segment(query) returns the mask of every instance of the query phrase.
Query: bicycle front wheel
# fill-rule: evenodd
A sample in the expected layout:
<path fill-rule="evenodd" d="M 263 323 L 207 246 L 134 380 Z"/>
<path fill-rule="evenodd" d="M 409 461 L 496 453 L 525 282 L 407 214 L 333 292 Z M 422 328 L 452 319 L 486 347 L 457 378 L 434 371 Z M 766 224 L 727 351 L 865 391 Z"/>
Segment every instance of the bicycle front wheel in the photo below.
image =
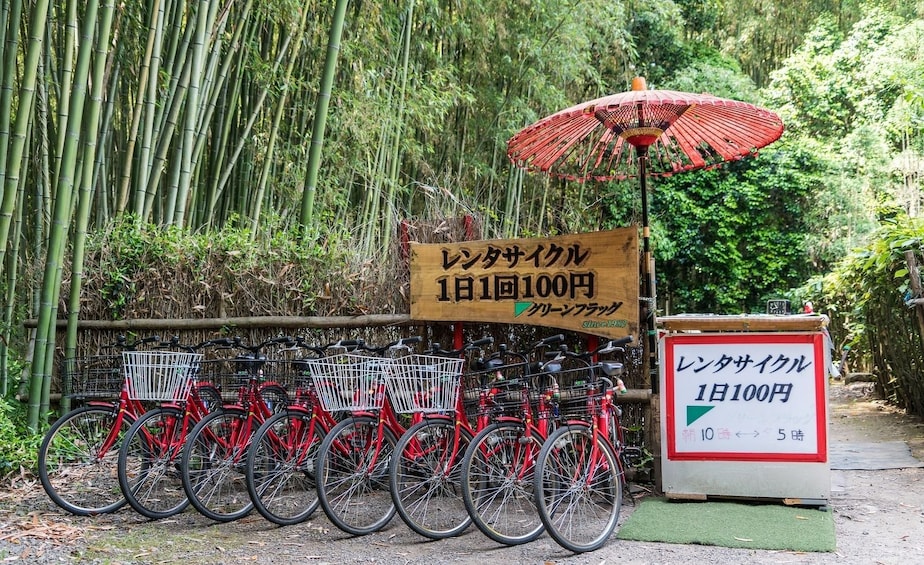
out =
<path fill-rule="evenodd" d="M 279 525 L 293 525 L 305 521 L 318 507 L 315 467 L 317 452 L 326 434 L 318 418 L 314 418 L 310 411 L 291 409 L 269 418 L 256 432 L 247 458 L 246 475 L 247 485 L 251 499 L 259 513 L 268 520 Z"/>
<path fill-rule="evenodd" d="M 173 516 L 183 511 L 189 504 L 182 482 L 179 470 L 185 433 L 183 425 L 183 411 L 174 407 L 162 407 L 147 412 L 138 419 L 127 432 L 119 453 L 118 468 L 119 484 L 126 499 L 137 512 L 151 519 L 161 519 Z"/>
<path fill-rule="evenodd" d="M 390 489 L 397 512 L 408 526 L 417 533 L 431 539 L 443 539 L 461 534 L 472 522 L 464 504 L 461 489 L 461 461 L 466 449 L 471 442 L 472 434 L 465 428 L 457 428 L 452 420 L 440 419 L 419 422 L 402 435 L 396 446 L 390 473 Z"/>
<path fill-rule="evenodd" d="M 90 405 L 75 409 L 58 419 L 47 432 L 40 446 L 38 456 L 39 477 L 45 491 L 58 506 L 75 515 L 86 516 L 112 512 L 122 507 L 126 501 L 119 487 L 117 470 L 119 450 L 125 434 L 134 421 L 131 415 L 123 413 L 120 417 L 118 407 Z"/>
<path fill-rule="evenodd" d="M 370 416 L 345 419 L 332 428 L 320 446 L 317 458 L 318 481 L 317 488 L 319 501 L 329 519 L 340 529 L 353 535 L 365 535 L 376 532 L 385 526 L 395 514 L 395 507 L 389 492 L 389 468 L 396 441 L 394 434 L 387 428 L 383 427 L 381 436 L 378 420 Z"/>
<path fill-rule="evenodd" d="M 229 522 L 247 515 L 253 508 L 246 485 L 245 471 L 247 452 L 251 442 L 252 432 L 250 420 L 246 411 L 237 408 L 226 408 L 221 411 L 208 414 L 191 431 L 183 450 L 181 469 L 184 490 L 193 506 L 206 517 L 218 522 Z"/>
<path fill-rule="evenodd" d="M 476 435 L 466 452 L 463 460 L 461 481 L 464 503 L 475 525 L 486 535 L 495 541 L 507 545 L 517 545 L 533 541 L 541 535 L 544 528 L 534 502 L 533 490 L 535 461 L 541 447 L 541 440 L 535 432 L 528 433 L 524 424 L 517 422 L 500 422 L 489 426 Z"/>
<path fill-rule="evenodd" d="M 536 494 L 536 502 L 542 522 L 551 537 L 564 548 L 576 553 L 593 551 L 603 546 L 616 528 L 622 504 L 623 488 L 623 476 L 615 454 L 609 443 L 602 438 L 595 438 L 589 426 L 570 425 L 558 429 L 548 438 L 537 458 L 534 490 Z"/>

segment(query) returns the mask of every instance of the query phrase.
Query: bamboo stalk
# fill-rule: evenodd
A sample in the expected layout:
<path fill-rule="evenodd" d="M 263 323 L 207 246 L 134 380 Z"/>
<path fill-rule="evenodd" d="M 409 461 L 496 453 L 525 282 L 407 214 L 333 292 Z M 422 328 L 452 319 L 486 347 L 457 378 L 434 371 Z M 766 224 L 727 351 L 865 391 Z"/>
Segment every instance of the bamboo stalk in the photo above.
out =
<path fill-rule="evenodd" d="M 140 66 L 140 72 L 138 84 L 139 93 L 131 113 L 131 123 L 124 155 L 122 171 L 118 194 L 115 203 L 116 210 L 123 211 L 128 204 L 129 186 L 132 174 L 133 158 L 140 126 L 145 107 L 145 86 L 148 82 L 154 58 L 155 48 L 155 41 L 158 29 L 157 22 L 163 12 L 160 0 L 152 0 L 147 11 L 149 18 L 147 40 L 143 57 Z"/>
<path fill-rule="evenodd" d="M 64 125 L 69 121 L 70 102 L 70 90 L 72 86 L 74 74 L 74 56 L 78 34 L 77 25 L 77 2 L 70 1 L 66 3 L 66 14 L 65 33 L 63 39 L 63 54 L 60 59 L 53 62 L 60 62 L 60 74 L 57 78 L 56 85 L 60 90 L 57 95 L 58 136 L 56 142 L 56 150 L 52 153 L 54 161 L 52 184 L 56 184 L 59 178 L 61 162 L 66 142 L 67 129 Z"/>
<path fill-rule="evenodd" d="M 30 383 L 30 398 L 27 416 L 28 426 L 36 428 L 43 408 L 47 408 L 47 393 L 50 388 L 51 371 L 55 338 L 52 323 L 60 290 L 60 275 L 70 217 L 74 186 L 74 175 L 77 165 L 77 157 L 82 121 L 78 118 L 68 120 L 66 124 L 61 124 L 65 129 L 65 140 L 54 198 L 53 217 L 45 259 L 44 280 L 39 308 L 39 324 L 37 330 L 35 356 Z M 86 5 L 74 76 L 74 84 L 70 92 L 70 112 L 76 116 L 82 116 L 85 102 L 93 38 L 98 7 L 98 0 L 89 0 Z"/>
<path fill-rule="evenodd" d="M 348 0 L 337 0 L 333 21 L 330 31 L 324 74 L 317 100 L 317 104 L 312 132 L 307 171 L 302 201 L 300 224 L 312 232 L 315 226 L 314 209 L 317 181 L 329 102 L 340 46 L 340 41 Z"/>
<path fill-rule="evenodd" d="M 84 113 L 85 137 L 81 145 L 83 156 L 83 173 L 79 188 L 76 218 L 76 227 L 72 246 L 71 279 L 68 313 L 68 325 L 65 344 L 65 357 L 76 357 L 77 341 L 77 329 L 76 322 L 79 318 L 82 286 L 84 275 L 84 264 L 87 230 L 92 209 L 94 173 L 100 126 L 100 115 L 102 106 L 110 39 L 110 32 L 113 19 L 114 7 L 113 0 L 107 0 L 102 7 L 99 19 L 98 36 L 95 43 L 95 51 L 92 76 L 92 88 L 88 105 Z M 47 379 L 43 392 L 42 408 L 47 411 L 47 404 L 50 391 L 50 379 Z"/>
<path fill-rule="evenodd" d="M 0 266 L 4 265 L 10 226 L 18 188 L 28 130 L 31 122 L 31 112 L 34 101 L 34 92 L 38 67 L 40 61 L 48 11 L 48 0 L 35 0 L 29 21 L 29 41 L 22 65 L 16 120 L 12 132 L 7 161 L 7 168 L 2 199 L 0 203 Z M 14 67 L 8 69 L 7 72 L 13 72 Z"/>
<path fill-rule="evenodd" d="M 19 29 L 22 11 L 22 0 L 14 0 L 0 7 L 0 61 L 4 62 L 0 76 L 0 203 L 0 209 L 6 208 L 6 181 L 7 159 L 10 142 L 10 130 L 12 106 L 12 93 L 15 86 L 15 65 L 19 41 Z M 17 273 L 23 205 L 15 206 L 15 199 L 9 215 L 14 234 L 12 239 L 10 256 L 6 258 L 0 250 L 0 270 L 6 273 L 5 282 L 7 291 L 4 297 L 3 329 L 0 333 L 0 392 L 5 397 L 9 390 L 9 380 L 8 345 L 11 337 L 17 284 Z M 5 234 L 0 234 L 0 249 L 6 249 L 9 226 Z M 22 189 L 20 183 L 17 193 Z M 14 222 L 14 214 L 18 221 Z"/>
<path fill-rule="evenodd" d="M 149 217 L 150 211 L 149 206 L 154 197 L 148 198 L 150 176 L 155 154 L 155 140 L 159 134 L 160 126 L 160 110 L 157 106 L 158 92 L 158 77 L 163 66 L 163 37 L 166 18 L 166 9 L 162 3 L 157 3 L 157 10 L 151 12 L 151 41 L 153 45 L 149 60 L 145 56 L 145 61 L 149 67 L 146 80 L 139 83 L 138 97 L 143 105 L 142 113 L 144 125 L 141 131 L 141 150 L 138 160 L 138 165 L 134 167 L 134 194 L 131 198 L 134 202 L 134 212 L 139 220 Z"/>
<path fill-rule="evenodd" d="M 167 223 L 185 226 L 186 199 L 191 189 L 190 182 L 194 164 L 193 153 L 200 109 L 200 100 L 204 77 L 203 64 L 205 57 L 207 31 L 210 27 L 211 11 L 207 9 L 212 5 L 209 0 L 199 0 L 196 10 L 195 31 L 191 45 L 192 62 L 186 95 L 184 127 L 182 133 L 182 140 L 179 146 L 179 174 L 176 184 L 171 187 L 165 219 Z"/>
<path fill-rule="evenodd" d="M 273 156 L 276 140 L 279 135 L 280 126 L 286 107 L 295 60 L 298 59 L 306 21 L 307 11 L 302 9 L 302 15 L 295 33 L 295 48 L 284 73 L 283 88 L 280 98 L 276 104 L 276 110 L 270 132 L 264 163 L 253 204 L 253 212 L 251 216 L 251 231 L 250 235 L 252 240 L 256 238 L 258 231 L 261 209 L 269 176 L 274 160 Z M 281 52 L 287 51 L 291 43 L 292 35 L 286 35 Z"/>

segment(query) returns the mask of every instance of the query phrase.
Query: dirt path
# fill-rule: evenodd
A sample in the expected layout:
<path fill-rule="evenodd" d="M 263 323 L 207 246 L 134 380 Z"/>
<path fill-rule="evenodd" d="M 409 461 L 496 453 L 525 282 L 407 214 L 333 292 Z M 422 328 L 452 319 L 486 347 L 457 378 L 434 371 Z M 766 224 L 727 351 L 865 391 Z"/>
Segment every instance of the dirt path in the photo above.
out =
<path fill-rule="evenodd" d="M 614 539 L 596 553 L 574 556 L 546 536 L 520 547 L 499 547 L 474 529 L 457 538 L 427 543 L 395 519 L 387 529 L 367 537 L 351 538 L 330 525 L 320 512 L 310 522 L 287 528 L 274 527 L 255 514 L 231 524 L 214 524 L 190 510 L 172 520 L 149 522 L 127 510 L 108 516 L 81 519 L 61 512 L 47 499 L 37 482 L 25 476 L 15 481 L 13 487 L 0 495 L 0 562 L 116 564 L 123 563 L 221 563 L 440 564 L 533 563 L 537 564 L 666 563 L 742 563 L 905 564 L 924 554 L 924 468 L 866 471 L 833 471 L 830 506 L 835 522 L 837 545 L 836 553 L 812 554 L 621 541 Z M 830 444 L 905 441 L 916 457 L 924 461 L 924 424 L 870 398 L 867 384 L 845 385 L 838 382 L 830 385 Z M 626 503 L 623 520 L 636 508 Z"/>

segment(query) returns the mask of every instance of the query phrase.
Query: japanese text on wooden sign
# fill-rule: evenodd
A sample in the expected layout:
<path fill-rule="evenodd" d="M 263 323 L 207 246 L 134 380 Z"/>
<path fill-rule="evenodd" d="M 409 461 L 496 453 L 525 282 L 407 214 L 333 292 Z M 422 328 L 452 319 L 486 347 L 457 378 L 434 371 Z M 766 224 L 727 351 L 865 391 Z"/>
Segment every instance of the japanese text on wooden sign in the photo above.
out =
<path fill-rule="evenodd" d="M 665 337 L 664 353 L 667 449 L 668 460 L 822 461 L 827 461 L 825 371 L 822 334 L 767 334 L 692 334 Z"/>
<path fill-rule="evenodd" d="M 544 238 L 492 240 L 447 244 L 412 244 L 410 269 L 411 317 L 416 320 L 478 321 L 548 326 L 616 338 L 638 334 L 639 308 L 638 301 L 639 261 L 636 227 L 615 230 Z"/>

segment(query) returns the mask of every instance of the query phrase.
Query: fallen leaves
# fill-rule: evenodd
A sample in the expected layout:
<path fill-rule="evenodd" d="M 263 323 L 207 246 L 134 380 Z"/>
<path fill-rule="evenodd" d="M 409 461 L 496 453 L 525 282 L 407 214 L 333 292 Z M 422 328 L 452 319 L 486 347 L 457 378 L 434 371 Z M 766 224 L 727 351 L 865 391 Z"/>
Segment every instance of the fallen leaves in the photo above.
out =
<path fill-rule="evenodd" d="M 16 542 L 23 538 L 28 537 L 48 541 L 56 545 L 62 545 L 71 543 L 84 537 L 83 529 L 77 527 L 62 519 L 59 515 L 31 512 L 25 516 L 12 516 L 0 522 L 0 540 Z"/>

